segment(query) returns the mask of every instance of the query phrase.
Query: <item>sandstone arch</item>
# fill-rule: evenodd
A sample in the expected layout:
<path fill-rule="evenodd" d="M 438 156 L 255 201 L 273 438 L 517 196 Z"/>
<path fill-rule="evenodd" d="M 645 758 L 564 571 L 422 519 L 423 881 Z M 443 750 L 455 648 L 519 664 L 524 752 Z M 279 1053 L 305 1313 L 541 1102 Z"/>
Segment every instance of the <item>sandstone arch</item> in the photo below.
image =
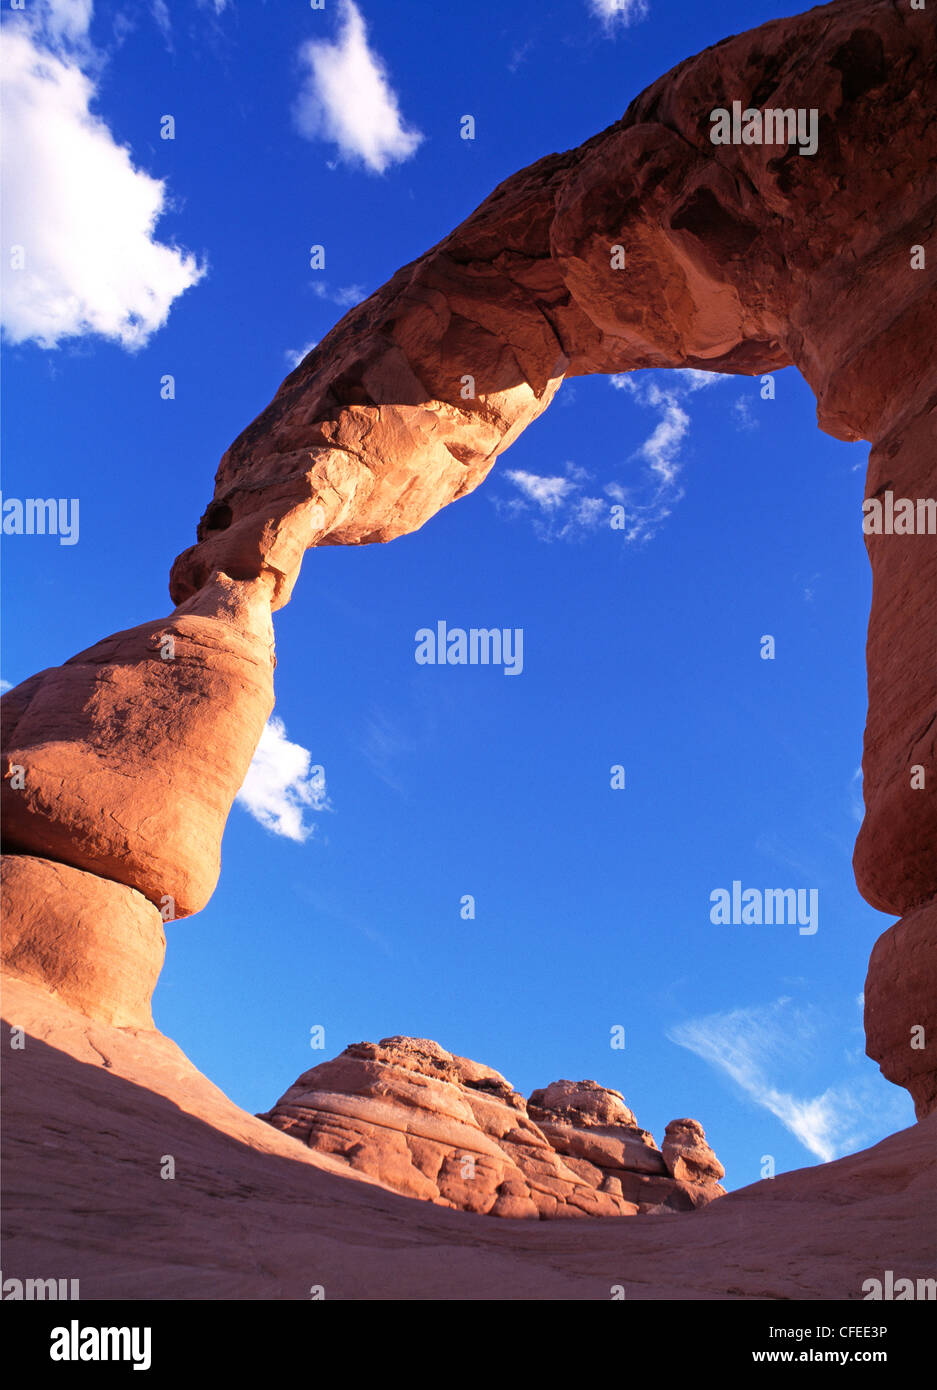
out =
<path fill-rule="evenodd" d="M 122 1022 L 148 1023 L 148 984 L 122 988 L 87 964 L 104 944 L 72 930 L 75 904 L 58 894 L 37 914 L 58 864 L 88 877 L 88 892 L 107 893 L 113 927 L 120 915 L 148 940 L 141 957 L 150 980 L 167 899 L 177 916 L 199 911 L 215 887 L 222 827 L 273 702 L 272 611 L 289 601 L 305 549 L 322 544 L 362 544 L 399 537 L 477 486 L 512 440 L 546 408 L 565 376 L 648 367 L 689 367 L 752 374 L 796 363 L 817 396 L 819 426 L 840 439 L 871 441 L 867 495 L 937 496 L 933 445 L 937 389 L 927 353 L 937 312 L 934 268 L 912 269 L 911 247 L 931 244 L 937 199 L 929 172 L 937 141 L 925 94 L 937 63 L 937 40 L 926 16 L 883 0 L 837 2 L 723 42 L 678 66 L 635 100 L 620 121 L 576 150 L 546 157 L 504 182 L 460 227 L 345 317 L 282 385 L 273 401 L 225 453 L 194 545 L 172 567 L 173 615 L 114 636 L 5 695 L 3 807 L 10 858 L 5 959 L 13 972 L 51 985 L 86 1011 Z M 864 758 L 866 815 L 854 856 L 858 887 L 873 906 L 904 917 L 877 946 L 867 987 L 867 1046 L 891 1080 L 910 1087 L 920 1116 L 935 1106 L 933 982 L 937 929 L 934 594 L 937 589 L 937 544 L 920 535 L 868 538 L 875 583 L 868 640 L 869 706 Z M 741 98 L 762 107 L 817 109 L 818 152 L 804 157 L 793 147 L 711 144 L 709 112 Z M 926 1024 L 927 1048 L 910 1050 L 912 1024 Z M 910 766 L 926 768 L 926 787 L 911 789 Z M 625 249 L 625 269 L 611 266 L 614 246 Z"/>

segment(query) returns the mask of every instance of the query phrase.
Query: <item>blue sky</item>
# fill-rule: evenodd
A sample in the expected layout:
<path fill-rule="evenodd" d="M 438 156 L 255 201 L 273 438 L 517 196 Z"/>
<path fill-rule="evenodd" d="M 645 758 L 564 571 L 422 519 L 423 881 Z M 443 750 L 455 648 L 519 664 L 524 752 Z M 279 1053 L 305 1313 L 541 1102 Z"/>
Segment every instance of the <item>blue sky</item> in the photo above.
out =
<path fill-rule="evenodd" d="M 849 864 L 862 806 L 858 770 L 865 708 L 864 642 L 871 583 L 860 530 L 866 445 L 844 445 L 816 431 L 814 398 L 794 368 L 776 374 L 772 401 L 755 379 L 658 372 L 572 381 L 473 494 L 391 545 L 310 552 L 291 605 L 278 614 L 277 718 L 225 833 L 221 886 L 203 914 L 168 926 L 168 958 L 154 1001 L 156 1021 L 240 1105 L 265 1110 L 305 1068 L 359 1040 L 414 1033 L 500 1069 L 523 1093 L 563 1076 L 616 1087 L 659 1141 L 670 1118 L 700 1118 L 734 1188 L 757 1179 L 769 1153 L 779 1171 L 854 1150 L 914 1120 L 910 1101 L 865 1059 L 860 998 L 870 946 L 891 921 L 859 898 Z M 15 683 L 110 633 L 168 612 L 167 577 L 172 558 L 192 541 L 221 452 L 267 402 L 291 366 L 344 312 L 463 219 L 504 176 L 611 124 L 647 83 L 705 45 L 801 7 L 759 0 L 635 5 L 375 3 L 117 4 L 58 1 L 4 18 L 8 44 L 5 241 L 26 246 L 28 276 L 4 263 L 4 497 L 79 498 L 80 540 L 4 535 L 4 680 Z M 524 629 L 524 670 L 416 664 L 414 633 L 438 623 Z M 817 889 L 819 928 L 712 924 L 709 894 L 738 880 L 746 887 Z M 627 530 L 609 527 L 609 506 L 625 497 Z M 325 270 L 309 270 L 310 245 L 326 246 Z M 309 1049 L 312 1026 L 325 1026 L 325 1052 Z M 463 115 L 475 116 L 475 140 L 459 138 Z M 763 635 L 775 637 L 775 660 L 760 658 Z M 625 789 L 610 787 L 612 766 L 625 767 Z M 625 1028 L 625 1050 L 609 1047 L 614 1026 Z M 164 116 L 175 119 L 175 139 L 159 138 Z"/>

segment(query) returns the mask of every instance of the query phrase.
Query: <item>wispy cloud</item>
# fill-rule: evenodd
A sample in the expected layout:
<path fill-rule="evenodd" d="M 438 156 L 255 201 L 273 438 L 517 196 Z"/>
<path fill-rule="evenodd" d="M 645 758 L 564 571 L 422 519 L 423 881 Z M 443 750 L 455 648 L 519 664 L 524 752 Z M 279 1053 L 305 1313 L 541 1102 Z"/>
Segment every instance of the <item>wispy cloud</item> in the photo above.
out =
<path fill-rule="evenodd" d="M 519 495 L 506 498 L 495 493 L 491 499 L 499 512 L 510 517 L 528 516 L 538 537 L 546 541 L 575 539 L 603 524 L 608 524 L 611 503 L 605 498 L 590 495 L 586 486 L 593 478 L 588 472 L 571 462 L 566 462 L 564 475 L 538 475 L 525 470 L 506 470 L 503 476 L 513 485 Z"/>
<path fill-rule="evenodd" d="M 172 25 L 167 0 L 151 0 L 151 13 L 169 49 L 172 50 Z"/>
<path fill-rule="evenodd" d="M 732 407 L 736 428 L 740 430 L 749 431 L 759 428 L 759 422 L 753 415 L 748 397 L 743 395 L 737 398 Z"/>
<path fill-rule="evenodd" d="M 400 759 L 405 755 L 414 751 L 415 745 L 413 738 L 402 722 L 395 719 L 382 709 L 373 709 L 365 719 L 360 746 L 362 753 L 378 777 L 393 790 L 404 795 L 406 789 L 396 773 Z"/>
<path fill-rule="evenodd" d="M 865 812 L 863 789 L 863 774 L 861 764 L 854 772 L 850 781 L 848 790 L 850 815 L 857 824 L 861 824 L 864 818 Z"/>
<path fill-rule="evenodd" d="M 513 73 L 526 61 L 527 57 L 533 46 L 533 39 L 528 39 L 515 46 L 511 53 L 511 57 L 507 65 L 509 71 Z"/>
<path fill-rule="evenodd" d="M 0 695 L 13 688 L 13 684 L 5 679 L 0 679 Z"/>
<path fill-rule="evenodd" d="M 620 384 L 622 389 L 630 389 L 639 401 L 660 411 L 660 420 L 653 432 L 637 450 L 637 455 L 646 461 L 662 488 L 673 485 L 680 470 L 679 459 L 682 445 L 689 431 L 690 416 L 678 402 L 678 391 L 673 388 L 662 388 L 654 383 L 641 386 L 626 376 L 620 379 L 612 378 L 613 384 Z"/>
<path fill-rule="evenodd" d="M 286 360 L 292 368 L 297 367 L 312 350 L 317 346 L 318 340 L 311 340 L 299 349 L 289 349 L 285 351 L 284 356 Z"/>
<path fill-rule="evenodd" d="M 36 7 L 36 23 L 42 26 L 48 36 L 71 43 L 79 42 L 87 37 L 93 11 L 93 0 L 43 0 Z"/>
<path fill-rule="evenodd" d="M 815 587 L 818 580 L 822 579 L 822 572 L 815 572 L 805 577 L 801 576 L 795 576 L 795 582 L 802 584 L 802 596 L 805 602 L 813 602 L 816 591 Z"/>
<path fill-rule="evenodd" d="M 312 767 L 312 754 L 300 745 L 289 741 L 283 720 L 272 716 L 267 723 L 243 784 L 236 798 L 237 803 L 270 832 L 298 842 L 305 842 L 313 832 L 314 826 L 305 822 L 306 811 L 331 810 L 324 774 L 320 768 Z"/>
<path fill-rule="evenodd" d="M 154 228 L 167 207 L 166 185 L 134 166 L 130 155 L 92 108 L 98 96 L 97 79 L 89 75 L 102 65 L 87 39 L 92 6 L 79 0 L 48 2 L 4 25 L 4 137 L 2 145 L 2 176 L 4 187 L 4 250 L 2 260 L 3 329 L 10 343 L 34 342 L 50 350 L 64 339 L 97 334 L 133 350 L 141 348 L 165 322 L 175 299 L 205 274 L 193 255 L 155 239 Z"/>
<path fill-rule="evenodd" d="M 647 16 L 649 9 L 648 0 L 588 0 L 588 6 L 593 15 L 602 21 L 607 30 L 619 26 L 627 26 Z"/>
<path fill-rule="evenodd" d="M 674 371 L 612 375 L 609 379 L 612 387 L 631 398 L 638 406 L 654 411 L 658 419 L 652 431 L 632 453 L 627 462 L 644 467 L 635 479 L 627 484 L 615 478 L 598 484 L 593 474 L 572 463 L 565 464 L 565 474 L 539 475 L 523 470 L 507 470 L 503 475 L 521 495 L 507 499 L 496 494 L 492 498 L 499 511 L 508 516 L 528 515 L 538 536 L 543 540 L 575 539 L 596 528 L 610 526 L 613 504 L 623 507 L 625 520 L 620 532 L 627 542 L 649 541 L 684 494 L 680 482 L 684 447 L 690 437 L 692 421 L 688 401 L 697 393 L 729 378 L 726 374 L 687 369 Z"/>
<path fill-rule="evenodd" d="M 680 479 L 683 468 L 683 449 L 690 437 L 692 421 L 688 402 L 694 395 L 730 378 L 729 374 L 683 369 L 664 373 L 634 373 L 613 375 L 608 379 L 613 388 L 627 394 L 639 405 L 657 412 L 658 421 L 652 432 L 634 452 L 630 461 L 642 461 L 648 466 L 645 475 L 630 485 L 615 483 L 606 488 L 608 495 L 625 507 L 625 540 L 644 541 L 651 539 L 685 494 Z"/>
<path fill-rule="evenodd" d="M 312 291 L 318 297 L 329 301 L 341 307 L 351 307 L 361 302 L 367 296 L 364 288 L 358 284 L 352 284 L 331 289 L 327 282 L 317 281 L 312 282 Z"/>
<path fill-rule="evenodd" d="M 828 1041 L 829 1019 L 817 1009 L 798 1007 L 787 997 L 768 1005 L 737 1009 L 685 1022 L 668 1030 L 668 1039 L 691 1051 L 731 1079 L 756 1104 L 771 1112 L 815 1157 L 827 1162 L 842 1154 L 852 1152 L 907 1122 L 907 1096 L 883 1094 L 883 1081 L 863 1066 L 863 1073 L 832 1085 L 817 1096 L 798 1096 L 783 1083 L 793 1073 L 815 1068 L 835 1053 Z"/>
<path fill-rule="evenodd" d="M 411 158 L 424 136 L 405 124 L 400 112 L 398 101 L 381 58 L 370 48 L 364 20 L 353 0 L 339 0 L 339 32 L 335 42 L 312 40 L 303 45 L 300 55 L 305 71 L 303 84 L 294 107 L 294 117 L 300 133 L 310 140 L 323 139 L 337 146 L 342 158 L 380 175 L 391 165 Z"/>
<path fill-rule="evenodd" d="M 813 853 L 813 846 L 809 840 L 807 846 L 799 846 L 791 843 L 773 830 L 768 830 L 758 834 L 753 842 L 756 851 L 799 876 L 803 881 L 817 884 L 821 878 L 825 879 L 822 856 L 818 856 Z M 806 856 L 802 850 L 806 847 L 807 851 Z"/>
<path fill-rule="evenodd" d="M 570 479 L 559 476 L 549 477 L 537 475 L 521 470 L 508 470 L 506 475 L 528 499 L 544 510 L 551 511 L 559 507 L 575 488 L 576 484 Z"/>

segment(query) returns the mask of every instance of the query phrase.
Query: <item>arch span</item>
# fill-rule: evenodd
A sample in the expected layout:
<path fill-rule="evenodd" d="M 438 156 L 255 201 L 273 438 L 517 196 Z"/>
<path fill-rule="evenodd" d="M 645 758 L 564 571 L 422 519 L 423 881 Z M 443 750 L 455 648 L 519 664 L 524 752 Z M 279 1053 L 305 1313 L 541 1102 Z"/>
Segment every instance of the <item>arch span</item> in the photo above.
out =
<path fill-rule="evenodd" d="M 926 14 L 882 0 L 840 1 L 724 41 L 676 67 L 636 99 L 619 122 L 573 151 L 548 156 L 507 180 L 457 229 L 348 314 L 283 383 L 274 400 L 225 452 L 194 544 L 172 566 L 172 616 L 113 636 L 5 696 L 7 764 L 27 769 L 23 785 L 3 782 L 7 841 L 13 852 L 6 941 L 9 966 L 34 979 L 68 981 L 70 964 L 86 978 L 81 1007 L 109 1009 L 133 972 L 131 951 L 118 973 L 93 963 L 106 944 L 34 910 L 58 864 L 75 871 L 134 922 L 151 976 L 163 904 L 183 916 L 205 905 L 218 877 L 221 830 L 273 703 L 271 611 L 287 603 L 309 547 L 386 541 L 410 531 L 479 484 L 502 451 L 547 407 L 565 377 L 646 367 L 687 367 L 752 375 L 796 363 L 817 396 L 819 427 L 842 439 L 870 441 L 868 497 L 937 498 L 933 440 L 937 395 L 930 353 L 937 310 L 932 239 L 937 201 L 932 174 L 937 136 L 926 94 L 937 64 L 937 40 Z M 868 637 L 869 707 L 863 764 L 866 812 L 854 859 L 859 888 L 873 906 L 904 917 L 875 950 L 867 988 L 867 1044 L 889 1078 L 910 1087 L 921 1115 L 935 1106 L 937 1026 L 933 1011 L 937 921 L 934 596 L 937 591 L 937 547 L 932 536 L 881 534 L 866 538 L 875 581 Z M 751 135 L 759 128 L 745 113 L 797 113 L 787 143 L 713 143 L 715 112 L 739 117 Z M 148 988 L 136 980 L 126 997 L 132 1018 L 148 1018 Z M 911 1047 L 911 1025 L 926 1025 L 927 1046 Z"/>

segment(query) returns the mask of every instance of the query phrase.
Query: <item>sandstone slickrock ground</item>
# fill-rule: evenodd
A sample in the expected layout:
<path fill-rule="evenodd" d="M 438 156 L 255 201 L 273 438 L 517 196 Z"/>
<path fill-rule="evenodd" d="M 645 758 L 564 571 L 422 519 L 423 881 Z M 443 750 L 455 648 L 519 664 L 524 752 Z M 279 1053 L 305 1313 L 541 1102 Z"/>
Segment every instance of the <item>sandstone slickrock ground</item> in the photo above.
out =
<path fill-rule="evenodd" d="M 34 985 L 13 979 L 4 988 L 3 1020 L 26 1029 L 26 1048 L 7 1053 L 3 1069 L 4 1276 L 79 1277 L 81 1299 L 309 1300 L 311 1285 L 321 1285 L 328 1300 L 609 1300 L 613 1284 L 624 1287 L 627 1300 L 862 1299 L 862 1281 L 891 1269 L 905 1277 L 933 1277 L 933 1196 L 937 1174 L 937 1115 L 852 1157 L 766 1179 L 690 1213 L 571 1221 L 502 1221 L 400 1196 L 238 1109 L 159 1032 L 114 1028 L 85 1018 Z M 159 1178 L 166 1153 L 176 1158 L 173 1181 Z"/>
<path fill-rule="evenodd" d="M 350 1046 L 338 1057 L 308 1070 L 261 1118 L 315 1150 L 344 1159 L 352 1169 L 378 1179 L 399 1192 L 445 1206 L 503 1217 L 580 1217 L 691 1210 L 724 1194 L 717 1180 L 725 1174 L 695 1121 L 676 1121 L 668 1129 L 669 1140 L 662 1154 L 650 1134 L 637 1126 L 621 1095 L 592 1081 L 559 1081 L 531 1096 L 529 1105 L 501 1074 L 488 1067 L 452 1054 L 431 1040 L 395 1037 Z"/>

